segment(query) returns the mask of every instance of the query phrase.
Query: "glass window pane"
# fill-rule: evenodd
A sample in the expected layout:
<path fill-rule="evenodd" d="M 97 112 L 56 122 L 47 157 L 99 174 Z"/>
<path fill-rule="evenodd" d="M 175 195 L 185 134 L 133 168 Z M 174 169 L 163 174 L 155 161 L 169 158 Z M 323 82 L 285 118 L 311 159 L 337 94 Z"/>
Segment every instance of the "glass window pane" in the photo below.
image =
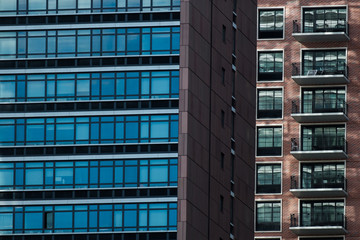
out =
<path fill-rule="evenodd" d="M 65 185 L 68 184 L 72 184 L 73 182 L 73 169 L 71 168 L 56 168 L 55 171 L 55 184 L 61 184 Z"/>
<path fill-rule="evenodd" d="M 170 34 L 154 34 L 152 37 L 152 50 L 169 50 L 170 48 Z"/>
<path fill-rule="evenodd" d="M 25 229 L 42 229 L 43 227 L 43 213 L 25 213 Z"/>
<path fill-rule="evenodd" d="M 43 54 L 45 53 L 46 45 L 46 38 L 44 37 L 39 37 L 33 38 L 33 37 L 28 39 L 28 53 L 31 54 L 38 54 L 42 53 Z"/>
<path fill-rule="evenodd" d="M 168 180 L 168 167 L 166 166 L 151 166 L 150 169 L 150 182 L 167 182 Z"/>
<path fill-rule="evenodd" d="M 4 1 L 0 1 L 0 11 L 9 11 L 16 10 L 17 4 L 17 0 L 2 0 Z"/>
<path fill-rule="evenodd" d="M 15 82 L 0 82 L 0 97 L 3 98 L 14 98 L 15 96 Z"/>
<path fill-rule="evenodd" d="M 58 0 L 58 8 L 61 9 L 75 9 L 76 7 L 76 0 Z"/>
<path fill-rule="evenodd" d="M 165 210 L 150 210 L 149 213 L 149 226 L 167 226 L 167 211 Z"/>
<path fill-rule="evenodd" d="M 9 229 L 13 229 L 13 214 L 9 213 L 0 213 L 0 229 L 4 229 L 5 230 Z"/>
<path fill-rule="evenodd" d="M 57 228 L 61 229 L 68 228 L 72 228 L 72 213 L 70 212 L 55 212 L 54 217 L 54 227 Z"/>
<path fill-rule="evenodd" d="M 43 170 L 41 169 L 27 169 L 25 170 L 26 174 L 25 179 L 25 184 L 28 185 L 42 185 L 43 183 Z"/>
<path fill-rule="evenodd" d="M 75 184 L 88 184 L 88 168 L 76 168 L 75 171 Z"/>
<path fill-rule="evenodd" d="M 168 138 L 169 134 L 169 123 L 167 122 L 152 122 L 151 125 L 151 138 Z"/>
<path fill-rule="evenodd" d="M 58 52 L 61 53 L 75 53 L 75 37 L 59 37 L 58 40 Z"/>
<path fill-rule="evenodd" d="M 88 224 L 87 221 L 88 223 L 88 213 L 86 212 L 75 212 L 74 215 L 74 228 L 86 228 Z"/>
<path fill-rule="evenodd" d="M 0 54 L 5 55 L 12 55 L 16 54 L 16 39 L 14 38 L 0 38 Z"/>
<path fill-rule="evenodd" d="M 13 185 L 14 181 L 14 170 L 12 169 L 0 169 L 0 186 L 8 186 Z M 1 223 L 1 219 L 0 221 Z"/>
<path fill-rule="evenodd" d="M 45 82 L 39 81 L 29 81 L 27 87 L 27 96 L 31 98 L 32 97 L 44 97 L 45 95 Z"/>
<path fill-rule="evenodd" d="M 46 8 L 46 0 L 29 0 L 29 10 L 45 10 Z"/>

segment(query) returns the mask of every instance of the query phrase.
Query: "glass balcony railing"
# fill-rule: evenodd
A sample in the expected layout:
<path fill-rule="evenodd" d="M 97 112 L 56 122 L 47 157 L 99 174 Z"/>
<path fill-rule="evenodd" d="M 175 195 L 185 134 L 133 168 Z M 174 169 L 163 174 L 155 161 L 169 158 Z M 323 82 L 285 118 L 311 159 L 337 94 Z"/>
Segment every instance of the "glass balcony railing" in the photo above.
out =
<path fill-rule="evenodd" d="M 302 213 L 302 218 L 300 222 L 297 215 L 298 214 L 291 214 L 290 217 L 290 226 L 293 227 L 300 227 L 327 226 L 338 226 L 342 227 L 346 229 L 346 217 L 341 213 L 318 212 L 317 212 L 312 214 L 308 213 Z"/>
<path fill-rule="evenodd" d="M 341 150 L 345 152 L 347 152 L 347 143 L 344 137 L 342 136 L 331 136 L 333 137 L 322 136 L 316 137 L 318 136 L 314 137 L 305 137 L 301 139 L 301 146 L 299 146 L 299 139 L 295 138 L 291 138 L 291 151 L 314 151 L 333 150 Z"/>
<path fill-rule="evenodd" d="M 292 112 L 293 114 L 304 113 L 332 113 L 341 112 L 345 114 L 347 114 L 348 106 L 346 102 L 342 99 L 313 99 L 311 100 L 305 100 L 297 102 L 298 101 L 292 101 Z"/>
<path fill-rule="evenodd" d="M 340 188 L 346 191 L 347 187 L 347 180 L 344 176 L 338 175 L 337 176 L 329 177 L 325 177 L 319 178 L 321 177 L 316 177 L 304 179 L 301 180 L 301 185 L 298 180 L 299 178 L 295 176 L 291 176 L 291 183 L 290 188 L 293 189 L 314 189 L 335 188 Z"/>
<path fill-rule="evenodd" d="M 333 32 L 344 32 L 348 34 L 349 29 L 347 20 L 341 19 L 328 19 L 326 20 L 320 22 L 322 23 L 309 22 L 305 22 L 301 27 L 301 22 L 297 20 L 293 20 L 293 33 L 312 33 Z"/>
<path fill-rule="evenodd" d="M 292 63 L 292 76 L 317 76 L 336 75 L 344 75 L 346 78 L 348 75 L 348 67 L 346 63 L 340 62 L 341 63 L 327 62 L 316 62 L 314 66 L 307 65 L 303 63 Z M 300 70 L 300 66 L 302 67 Z"/>

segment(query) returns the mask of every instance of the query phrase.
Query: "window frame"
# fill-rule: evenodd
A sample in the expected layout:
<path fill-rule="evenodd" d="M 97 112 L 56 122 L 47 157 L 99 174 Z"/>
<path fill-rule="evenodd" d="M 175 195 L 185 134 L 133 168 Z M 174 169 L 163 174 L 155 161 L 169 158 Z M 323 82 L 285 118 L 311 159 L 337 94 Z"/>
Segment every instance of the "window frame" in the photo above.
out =
<path fill-rule="evenodd" d="M 266 120 L 283 119 L 284 115 L 284 87 L 282 86 L 272 86 L 270 87 L 257 87 L 256 96 L 256 120 Z M 259 118 L 259 97 L 259 91 L 271 91 L 271 90 L 275 91 L 276 90 L 281 90 L 281 102 L 282 100 L 281 109 L 281 117 L 275 117 L 271 118 L 269 117 Z"/>
<path fill-rule="evenodd" d="M 254 215 L 254 231 L 255 233 L 272 232 L 282 232 L 282 226 L 283 218 L 282 207 L 283 209 L 282 203 L 282 199 L 257 199 L 255 200 Z M 258 211 L 257 204 L 259 203 L 280 203 L 280 221 L 279 226 L 280 224 L 280 229 L 278 230 L 271 230 L 267 231 L 261 230 L 257 230 L 257 215 Z"/>
<path fill-rule="evenodd" d="M 283 162 L 281 161 L 266 161 L 262 162 L 256 162 L 256 166 L 255 181 L 255 189 L 254 191 L 255 195 L 282 195 L 283 193 L 283 188 L 282 190 L 283 184 Z M 257 185 L 258 179 L 258 165 L 280 165 L 280 192 L 276 193 L 259 193 L 258 194 L 257 189 L 258 183 Z"/>
<path fill-rule="evenodd" d="M 256 75 L 257 83 L 263 83 L 280 82 L 284 82 L 284 49 L 259 49 L 257 50 L 256 61 Z M 259 57 L 260 53 L 271 53 L 273 52 L 281 52 L 282 54 L 282 75 L 281 80 L 260 80 L 259 78 L 260 69 L 259 65 L 260 63 L 260 59 Z M 275 66 L 275 61 L 274 64 Z"/>
<path fill-rule="evenodd" d="M 284 6 L 275 6 L 273 7 L 258 7 L 257 10 L 257 28 L 256 26 L 257 36 L 256 34 L 257 41 L 262 41 L 275 40 L 285 40 L 286 28 L 286 20 L 285 22 L 286 16 L 286 7 Z M 283 12 L 283 23 L 282 38 L 259 38 L 260 30 L 260 11 L 262 11 L 263 10 L 282 10 Z"/>
<path fill-rule="evenodd" d="M 257 124 L 255 130 L 255 141 L 256 139 L 255 146 L 255 157 L 258 158 L 272 157 L 273 158 L 279 157 L 283 157 L 283 153 L 284 143 L 283 138 L 284 140 L 284 133 L 283 124 Z M 281 154 L 279 155 L 258 155 L 258 129 L 260 128 L 281 128 L 282 133 L 281 138 L 282 136 L 281 145 Z"/>
<path fill-rule="evenodd" d="M 305 19 L 304 12 L 306 9 L 329 9 L 334 8 L 332 9 L 341 8 L 345 8 L 346 12 L 346 20 L 345 18 L 346 23 L 348 23 L 349 13 L 348 9 L 348 5 L 331 5 L 329 8 L 329 5 L 316 5 L 312 6 L 301 6 L 301 33 L 304 33 L 304 23 Z M 318 33 L 316 32 L 308 32 L 311 33 Z"/>

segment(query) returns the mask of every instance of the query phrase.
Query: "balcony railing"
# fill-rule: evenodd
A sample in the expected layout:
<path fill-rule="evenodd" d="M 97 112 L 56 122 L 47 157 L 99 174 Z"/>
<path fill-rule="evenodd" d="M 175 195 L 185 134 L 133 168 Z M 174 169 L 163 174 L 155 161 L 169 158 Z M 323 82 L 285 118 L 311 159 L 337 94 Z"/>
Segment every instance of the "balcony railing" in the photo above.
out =
<path fill-rule="evenodd" d="M 322 215 L 316 214 L 316 216 L 312 215 L 308 216 L 310 218 L 308 222 L 307 220 L 305 225 L 304 220 L 300 221 L 300 225 L 299 223 L 299 219 L 297 214 L 291 214 L 290 217 L 290 226 L 293 227 L 300 227 L 331 226 L 340 226 L 346 229 L 346 223 L 347 223 L 345 215 L 340 213 L 334 214 L 329 214 L 323 213 Z"/>
<path fill-rule="evenodd" d="M 297 20 L 293 20 L 293 36 L 297 41 L 302 42 L 334 42 L 349 41 L 349 26 L 346 20 L 340 19 L 333 19 L 331 20 L 325 20 L 323 25 L 313 24 L 307 28 L 301 27 L 301 23 Z"/>
<path fill-rule="evenodd" d="M 345 152 L 346 154 L 347 150 L 347 143 L 344 137 L 341 137 L 335 136 L 333 137 L 314 137 L 302 138 L 302 143 L 303 143 L 300 147 L 299 144 L 299 139 L 295 138 L 291 138 L 291 151 L 313 151 L 334 150 L 341 150 Z"/>
<path fill-rule="evenodd" d="M 294 99 L 292 102 L 292 112 L 293 114 L 304 113 L 332 113 L 341 112 L 347 115 L 348 106 L 346 102 L 342 99 L 324 99 L 317 102 L 316 100 L 308 101 L 299 101 L 299 105 Z M 300 112 L 300 107 L 298 106 L 302 106 Z"/>
<path fill-rule="evenodd" d="M 304 31 L 304 28 L 301 28 L 301 22 L 297 20 L 293 20 L 293 33 L 312 33 L 331 32 L 344 32 L 349 35 L 349 25 L 347 21 L 343 19 L 332 19 L 330 20 L 326 20 L 324 21 L 324 25 L 320 26 L 316 24 L 313 25 L 312 30 L 313 31 Z M 309 30 L 311 29 L 310 27 Z"/>
<path fill-rule="evenodd" d="M 297 177 L 295 176 L 291 176 L 291 189 L 310 189 L 323 188 L 321 189 L 328 188 L 340 188 L 346 191 L 347 189 L 347 179 L 343 176 L 337 176 L 333 178 L 327 178 L 329 179 L 321 178 L 315 178 L 311 179 L 314 183 L 311 184 L 311 187 L 298 186 L 300 185 L 300 184 Z"/>
<path fill-rule="evenodd" d="M 292 63 L 292 76 L 319 76 L 334 75 L 344 75 L 346 78 L 348 75 L 348 66 L 344 63 L 337 63 L 336 66 L 329 64 L 324 63 L 323 66 L 313 67 L 315 68 L 307 71 L 300 71 L 300 66 L 303 66 L 302 63 Z"/>

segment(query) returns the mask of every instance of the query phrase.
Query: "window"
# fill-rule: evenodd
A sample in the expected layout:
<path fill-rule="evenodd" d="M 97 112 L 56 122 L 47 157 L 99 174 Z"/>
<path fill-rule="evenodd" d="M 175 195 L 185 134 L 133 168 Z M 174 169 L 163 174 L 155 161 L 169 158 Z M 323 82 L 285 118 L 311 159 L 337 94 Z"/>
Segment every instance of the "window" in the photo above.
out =
<path fill-rule="evenodd" d="M 306 88 L 302 89 L 302 99 L 303 97 L 302 106 L 302 113 L 313 113 L 336 112 L 342 112 L 346 113 L 345 90 L 344 86 L 340 88 L 320 88 L 322 89 L 314 88 Z"/>
<path fill-rule="evenodd" d="M 257 181 L 256 189 L 256 193 L 281 193 L 281 165 L 279 164 L 258 164 L 257 167 L 256 177 Z"/>
<path fill-rule="evenodd" d="M 281 213 L 281 202 L 279 201 L 272 201 L 270 202 L 256 202 L 256 231 L 280 231 Z"/>
<path fill-rule="evenodd" d="M 0 190 L 13 189 L 48 189 L 71 188 L 97 188 L 120 187 L 144 187 L 167 186 L 177 186 L 177 158 L 173 159 L 145 159 L 133 160 L 129 159 L 121 160 L 106 160 L 76 161 L 34 162 L 8 163 L 0 162 Z"/>
<path fill-rule="evenodd" d="M 347 75 L 346 56 L 346 50 L 322 50 L 320 51 L 303 51 L 303 74 L 306 75 L 312 70 L 316 70 L 316 75 L 327 75 L 340 74 Z"/>
<path fill-rule="evenodd" d="M 223 43 L 226 43 L 226 28 L 223 24 L 222 29 L 222 39 Z"/>
<path fill-rule="evenodd" d="M 223 129 L 225 126 L 225 113 L 222 109 L 221 112 L 221 125 Z"/>
<path fill-rule="evenodd" d="M 178 115 L 138 115 L 136 116 L 111 116 L 103 117 L 97 116 L 89 117 L 39 118 L 21 119 L 19 118 L 15 120 L 0 119 L 0 130 L 3 134 L 0 135 L 0 145 L 36 145 L 57 144 L 61 145 L 74 144 L 107 143 L 130 143 L 143 142 L 166 141 L 173 142 L 177 141 L 178 129 Z"/>
<path fill-rule="evenodd" d="M 283 38 L 283 9 L 263 9 L 259 10 L 259 20 L 258 39 L 266 39 L 279 38 Z"/>
<path fill-rule="evenodd" d="M 345 125 L 330 125 L 326 126 L 302 126 L 302 151 L 309 151 L 330 150 L 345 150 L 346 145 L 345 144 Z"/>
<path fill-rule="evenodd" d="M 271 51 L 273 52 L 259 52 L 258 55 L 258 81 L 282 81 L 283 77 L 283 52 Z"/>
<path fill-rule="evenodd" d="M 258 102 L 257 117 L 258 119 L 267 118 L 281 118 L 282 116 L 282 89 L 259 89 L 258 92 Z"/>
<path fill-rule="evenodd" d="M 220 159 L 221 169 L 224 169 L 225 155 L 224 153 L 221 153 Z"/>
<path fill-rule="evenodd" d="M 257 156 L 281 156 L 282 152 L 282 128 L 280 127 L 258 127 L 257 130 Z"/>
<path fill-rule="evenodd" d="M 222 73 L 221 71 L 222 75 L 221 78 L 222 80 L 222 84 L 225 85 L 226 71 L 223 67 L 222 69 Z"/>
<path fill-rule="evenodd" d="M 300 225 L 303 226 L 345 226 L 344 205 L 344 200 L 334 200 L 332 201 L 302 201 L 300 207 L 301 205 L 300 214 L 301 212 Z"/>
<path fill-rule="evenodd" d="M 33 58 L 64 57 L 87 56 L 103 56 L 126 55 L 148 55 L 171 54 L 179 54 L 179 45 L 180 27 L 153 27 L 151 28 L 123 28 L 101 29 L 89 29 L 56 30 L 16 32 L 3 32 L 0 38 L 0 54 L 1 58 Z"/>
<path fill-rule="evenodd" d="M 312 163 L 308 164 L 301 164 L 301 188 L 344 188 L 345 180 L 344 175 L 345 171 L 344 167 L 344 163 Z"/>
<path fill-rule="evenodd" d="M 346 14 L 346 10 L 345 6 L 340 8 L 305 8 L 303 14 L 304 18 L 303 19 L 303 31 L 306 32 L 346 32 L 347 30 Z"/>
<path fill-rule="evenodd" d="M 221 194 L 220 196 L 220 211 L 223 212 L 224 208 L 224 198 Z"/>
<path fill-rule="evenodd" d="M 4 75 L 0 76 L 0 101 L 4 102 L 45 101 L 95 100 L 122 99 L 169 98 L 178 98 L 179 94 L 179 71 L 145 71 L 139 72 L 135 71 L 133 72 L 104 72 L 82 73 L 40 74 L 14 75 Z"/>
<path fill-rule="evenodd" d="M 121 231 L 163 231 L 176 230 L 177 218 L 177 203 L 166 203 L 124 204 L 112 204 L 70 205 L 23 206 L 4 206 L 0 207 L 0 231 L 2 234 L 23 233 L 48 233 L 49 231 L 56 232 L 82 232 Z"/>

